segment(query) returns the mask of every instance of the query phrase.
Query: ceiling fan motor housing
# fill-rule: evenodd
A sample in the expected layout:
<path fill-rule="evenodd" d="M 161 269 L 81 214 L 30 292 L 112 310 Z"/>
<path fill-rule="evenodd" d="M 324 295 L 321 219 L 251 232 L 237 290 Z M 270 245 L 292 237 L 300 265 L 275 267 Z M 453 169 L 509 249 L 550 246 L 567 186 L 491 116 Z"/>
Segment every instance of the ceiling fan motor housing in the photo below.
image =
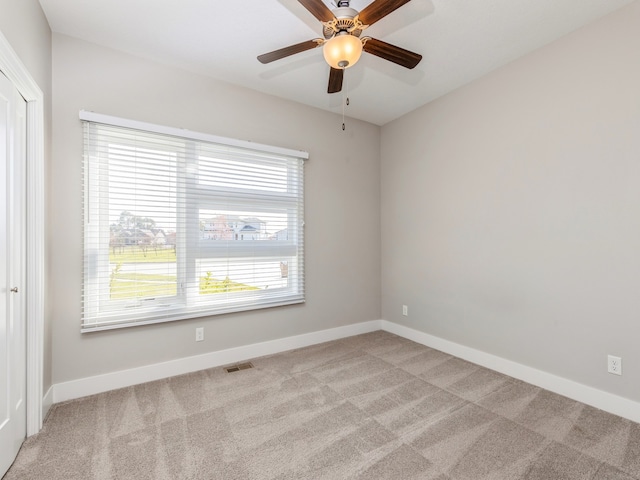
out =
<path fill-rule="evenodd" d="M 332 38 L 332 37 L 341 32 L 347 32 L 352 35 L 359 37 L 362 32 L 362 25 L 356 18 L 359 12 L 353 8 L 340 6 L 332 11 L 335 17 L 332 21 L 323 23 L 323 34 L 326 39 Z"/>

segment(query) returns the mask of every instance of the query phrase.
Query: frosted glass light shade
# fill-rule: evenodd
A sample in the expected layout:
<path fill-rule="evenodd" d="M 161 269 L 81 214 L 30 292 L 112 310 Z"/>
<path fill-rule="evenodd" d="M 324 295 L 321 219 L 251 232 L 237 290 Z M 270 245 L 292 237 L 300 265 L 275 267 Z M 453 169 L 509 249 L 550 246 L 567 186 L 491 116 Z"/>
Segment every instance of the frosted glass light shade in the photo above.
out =
<path fill-rule="evenodd" d="M 360 58 L 362 51 L 362 43 L 359 38 L 349 34 L 341 34 L 335 36 L 326 42 L 323 47 L 323 52 L 326 62 L 332 67 L 338 69 L 344 69 L 353 66 Z"/>

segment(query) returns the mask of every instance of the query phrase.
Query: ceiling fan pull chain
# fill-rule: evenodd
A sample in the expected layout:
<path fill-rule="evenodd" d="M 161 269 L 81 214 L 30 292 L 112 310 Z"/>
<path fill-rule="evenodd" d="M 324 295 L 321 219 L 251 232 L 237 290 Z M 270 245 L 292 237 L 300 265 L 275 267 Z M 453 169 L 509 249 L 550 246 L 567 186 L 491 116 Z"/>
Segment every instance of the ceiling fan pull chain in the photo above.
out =
<path fill-rule="evenodd" d="M 348 106 L 349 104 L 349 98 L 347 97 L 345 101 L 344 98 L 344 94 L 343 96 L 343 120 L 342 129 L 344 132 L 345 128 L 345 122 L 344 124 L 345 116 L 345 105 Z"/>
<path fill-rule="evenodd" d="M 343 122 L 342 123 L 342 129 L 344 132 L 346 127 L 345 124 L 345 92 L 344 90 L 341 92 L 342 96 L 342 118 Z"/>
<path fill-rule="evenodd" d="M 345 105 L 348 106 L 350 102 L 348 95 L 348 90 L 349 88 L 348 77 L 346 83 L 346 88 L 341 92 L 342 94 L 343 99 L 342 106 L 342 114 L 343 118 L 342 129 L 344 132 L 346 127 L 345 122 Z"/>

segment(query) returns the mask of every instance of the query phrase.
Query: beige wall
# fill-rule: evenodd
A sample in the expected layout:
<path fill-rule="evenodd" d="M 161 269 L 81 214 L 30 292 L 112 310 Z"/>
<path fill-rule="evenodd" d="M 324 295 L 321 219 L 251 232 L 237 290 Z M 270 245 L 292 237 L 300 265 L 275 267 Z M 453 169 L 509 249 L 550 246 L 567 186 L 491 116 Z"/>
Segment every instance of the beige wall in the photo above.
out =
<path fill-rule="evenodd" d="M 150 62 L 68 37 L 55 34 L 53 39 L 54 131 L 51 208 L 53 229 L 51 235 L 53 281 L 49 285 L 53 297 L 54 345 L 54 383 L 61 382 L 148 364 L 380 318 L 379 127 L 360 121 L 348 121 L 347 131 L 342 133 L 339 116 Z M 80 324 L 82 260 L 81 185 L 82 131 L 78 113 L 81 109 L 218 135 L 308 151 L 311 155 L 305 170 L 307 304 L 295 306 L 80 335 Z M 205 326 L 205 342 L 195 344 L 195 326 Z"/>
<path fill-rule="evenodd" d="M 45 16 L 37 0 L 0 0 L 0 30 L 43 93 L 44 103 L 44 115 L 45 143 L 44 147 L 45 165 L 47 171 L 51 155 L 51 93 L 52 89 L 51 72 L 52 59 L 51 50 L 51 32 Z M 49 302 L 47 301 L 45 312 L 43 383 L 43 393 L 47 392 L 52 383 L 52 326 L 50 321 Z M 45 185 L 49 184 L 45 171 Z M 50 270 L 45 267 L 45 275 L 49 274 Z"/>
<path fill-rule="evenodd" d="M 37 0 L 0 0 L 0 30 L 7 39 L 18 56 L 48 99 L 51 98 L 51 31 L 45 16 Z"/>
<path fill-rule="evenodd" d="M 635 400 L 640 398 L 640 210 L 640 1 L 623 9 L 381 128 L 382 318 Z M 606 373 L 606 354 L 622 356 L 624 376 L 618 377 Z M 402 303 L 409 306 L 409 317 L 401 316 Z"/>

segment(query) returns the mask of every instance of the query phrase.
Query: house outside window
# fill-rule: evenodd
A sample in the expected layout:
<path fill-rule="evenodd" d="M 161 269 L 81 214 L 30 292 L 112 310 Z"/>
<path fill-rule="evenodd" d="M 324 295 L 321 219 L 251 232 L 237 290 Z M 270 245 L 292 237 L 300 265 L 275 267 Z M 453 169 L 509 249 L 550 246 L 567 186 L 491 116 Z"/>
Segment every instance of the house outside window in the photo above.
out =
<path fill-rule="evenodd" d="M 115 118 L 81 111 L 84 124 L 84 273 L 82 307 L 82 332 L 92 331 L 299 303 L 304 302 L 304 162 L 306 153 Z"/>

